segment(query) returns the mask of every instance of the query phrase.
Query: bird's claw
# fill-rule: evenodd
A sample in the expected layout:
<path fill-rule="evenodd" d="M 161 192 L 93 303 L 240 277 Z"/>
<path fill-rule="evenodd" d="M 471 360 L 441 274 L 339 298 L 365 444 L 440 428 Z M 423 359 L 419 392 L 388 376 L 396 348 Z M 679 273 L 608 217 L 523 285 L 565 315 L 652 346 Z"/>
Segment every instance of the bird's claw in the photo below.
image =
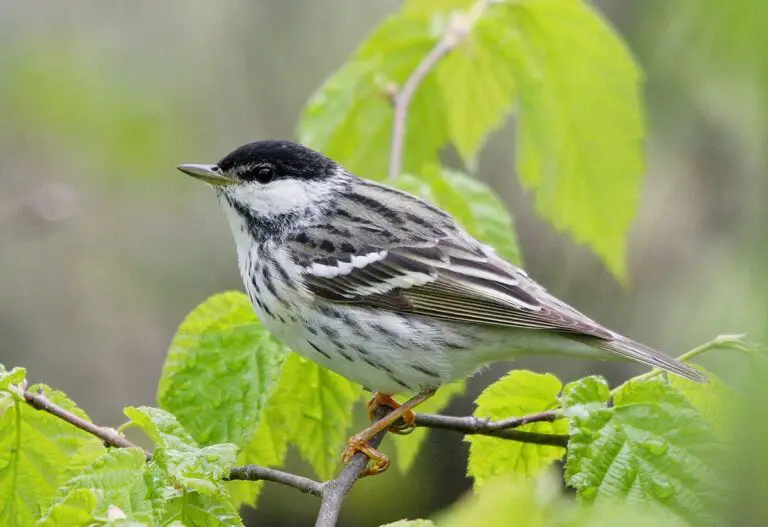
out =
<path fill-rule="evenodd" d="M 375 392 L 372 397 L 368 402 L 366 406 L 367 412 L 371 421 L 377 421 L 377 412 L 380 407 L 385 406 L 395 410 L 401 406 L 391 395 Z M 416 414 L 411 410 L 409 410 L 402 415 L 400 419 L 388 427 L 388 432 L 400 435 L 406 435 L 411 433 L 415 428 L 415 424 Z"/>
<path fill-rule="evenodd" d="M 367 443 L 364 439 L 357 436 L 350 438 L 347 447 L 342 455 L 342 461 L 345 464 L 351 461 L 352 457 L 359 452 L 365 454 L 373 464 L 367 464 L 362 473 L 361 477 L 376 475 L 385 471 L 390 467 L 390 459 L 384 454 Z"/>

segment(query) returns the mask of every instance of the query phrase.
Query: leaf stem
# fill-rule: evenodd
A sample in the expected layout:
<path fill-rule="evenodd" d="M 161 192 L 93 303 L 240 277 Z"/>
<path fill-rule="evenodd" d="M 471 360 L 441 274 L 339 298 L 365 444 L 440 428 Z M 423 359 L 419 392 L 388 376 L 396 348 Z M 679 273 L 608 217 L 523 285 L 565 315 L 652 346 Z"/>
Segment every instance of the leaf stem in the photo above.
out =
<path fill-rule="evenodd" d="M 435 45 L 416 67 L 406 80 L 402 87 L 394 96 L 394 112 L 389 165 L 388 180 L 393 181 L 401 174 L 404 154 L 404 146 L 408 109 L 418 88 L 428 74 L 444 56 L 466 39 L 472 29 L 488 8 L 500 0 L 477 0 L 467 13 L 457 12 L 452 14 L 446 28 L 441 37 Z"/>

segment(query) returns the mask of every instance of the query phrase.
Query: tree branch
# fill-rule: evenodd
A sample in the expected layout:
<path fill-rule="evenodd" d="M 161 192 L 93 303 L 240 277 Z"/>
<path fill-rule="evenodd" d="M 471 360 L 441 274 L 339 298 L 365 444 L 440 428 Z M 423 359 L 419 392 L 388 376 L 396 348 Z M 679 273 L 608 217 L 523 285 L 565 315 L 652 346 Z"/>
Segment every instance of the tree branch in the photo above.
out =
<path fill-rule="evenodd" d="M 342 469 L 336 478 L 323 483 L 291 473 L 256 465 L 247 465 L 233 468 L 227 480 L 271 481 L 289 486 L 322 499 L 315 527 L 332 527 L 336 525 L 343 501 L 362 474 L 368 462 L 368 456 L 358 452 Z M 554 421 L 563 417 L 559 411 L 547 411 L 526 416 L 495 421 L 471 416 L 457 417 L 432 414 L 417 414 L 415 424 L 421 427 L 442 429 L 468 434 L 477 434 L 529 443 L 566 447 L 568 439 L 567 435 L 528 432 L 515 429 L 530 423 Z M 42 391 L 35 393 L 25 390 L 20 390 L 26 402 L 34 408 L 51 414 L 100 439 L 109 447 L 124 448 L 139 448 L 113 429 L 96 425 L 59 406 L 48 399 Z M 386 434 L 385 430 L 375 436 L 369 443 L 374 448 L 378 448 Z M 377 412 L 377 420 L 385 417 L 392 409 L 382 406 Z M 152 453 L 145 452 L 148 461 Z"/>
<path fill-rule="evenodd" d="M 499 421 L 492 421 L 488 419 L 473 417 L 457 417 L 432 414 L 417 414 L 415 424 L 422 427 L 433 428 L 455 431 L 470 435 L 475 434 L 513 440 L 520 442 L 565 447 L 570 436 L 561 434 L 548 434 L 516 430 L 514 429 L 534 422 L 551 422 L 563 417 L 558 411 L 549 411 L 518 418 L 512 418 Z"/>
<path fill-rule="evenodd" d="M 406 80 L 402 87 L 394 96 L 394 112 L 389 165 L 388 179 L 393 180 L 399 176 L 402 170 L 408 108 L 418 88 L 428 74 L 442 58 L 463 41 L 486 10 L 499 0 L 477 0 L 470 10 L 465 13 L 458 12 L 453 13 L 441 38 L 416 67 Z"/>
<path fill-rule="evenodd" d="M 316 521 L 315 527 L 334 527 L 338 520 L 343 500 L 360 477 L 369 460 L 365 454 L 358 451 L 344 467 L 336 478 L 323 484 L 324 486 L 322 500 Z M 386 434 L 386 429 L 375 436 L 369 443 L 374 448 L 378 448 Z M 386 416 L 392 410 L 387 407 L 380 407 L 377 411 L 376 416 L 377 420 Z"/>
<path fill-rule="evenodd" d="M 42 390 L 33 393 L 24 389 L 23 396 L 26 402 L 36 409 L 44 411 L 61 419 L 86 432 L 102 440 L 106 446 L 121 448 L 140 448 L 128 440 L 113 429 L 99 426 L 76 415 L 55 404 L 47 398 Z M 151 453 L 145 452 L 147 460 L 151 459 Z"/>
<path fill-rule="evenodd" d="M 319 497 L 323 497 L 323 490 L 326 484 L 307 478 L 290 473 L 270 468 L 257 465 L 244 465 L 246 466 L 233 467 L 227 480 L 247 480 L 256 481 L 260 480 L 276 482 L 288 486 L 293 487 L 303 492 Z"/>

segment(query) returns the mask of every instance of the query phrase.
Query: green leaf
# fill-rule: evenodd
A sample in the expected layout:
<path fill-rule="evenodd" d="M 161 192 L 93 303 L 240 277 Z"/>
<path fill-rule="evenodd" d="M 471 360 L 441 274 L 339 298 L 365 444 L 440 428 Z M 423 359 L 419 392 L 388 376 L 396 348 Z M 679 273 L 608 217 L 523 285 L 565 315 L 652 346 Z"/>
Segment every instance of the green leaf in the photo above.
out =
<path fill-rule="evenodd" d="M 35 523 L 35 527 L 56 527 L 65 525 L 71 527 L 87 527 L 93 524 L 93 516 L 97 505 L 98 497 L 94 490 L 87 488 L 80 488 L 68 493 L 63 500 L 55 502 L 43 517 Z"/>
<path fill-rule="evenodd" d="M 122 449 L 112 449 L 96 459 L 64 484 L 59 490 L 51 508 L 46 516 L 54 515 L 59 509 L 70 507 L 73 502 L 82 502 L 87 491 L 97 498 L 97 503 L 90 510 L 94 516 L 106 516 L 110 506 L 117 507 L 133 520 L 153 523 L 158 505 L 153 502 L 150 487 L 147 480 L 147 465 L 144 452 L 137 448 L 126 448 Z M 87 503 L 91 504 L 89 497 Z"/>
<path fill-rule="evenodd" d="M 667 380 L 669 384 L 683 394 L 693 407 L 714 426 L 724 439 L 730 440 L 734 439 L 733 434 L 737 426 L 738 408 L 746 403 L 742 396 L 735 390 L 726 384 L 716 375 L 697 365 L 696 368 L 704 373 L 710 381 L 706 384 L 694 382 L 675 375 L 668 375 Z"/>
<path fill-rule="evenodd" d="M 176 521 L 186 527 L 243 527 L 242 520 L 230 500 L 224 497 L 208 496 L 193 492 L 189 492 L 180 497 L 169 501 L 166 505 L 166 515 L 163 519 L 163 525 Z"/>
<path fill-rule="evenodd" d="M 389 523 L 380 527 L 435 527 L 435 524 L 429 520 L 420 519 L 412 520 L 407 520 L 403 519 L 405 520 L 400 520 L 393 523 Z"/>
<path fill-rule="evenodd" d="M 253 438 L 241 451 L 237 460 L 237 465 L 255 464 L 274 467 L 281 466 L 284 462 L 290 437 L 290 432 L 287 427 L 286 418 L 278 404 L 269 403 L 262 414 L 262 418 Z M 244 481 L 231 481 L 226 483 L 236 509 L 245 504 L 255 506 L 264 482 Z"/>
<path fill-rule="evenodd" d="M 349 61 L 320 87 L 310 99 L 300 121 L 298 135 L 301 142 L 337 160 L 352 172 L 369 179 L 383 179 L 387 173 L 391 140 L 393 116 L 390 91 L 400 87 L 435 43 L 437 35 L 426 17 L 412 17 L 396 14 L 382 23 L 360 47 Z M 403 171 L 417 171 L 427 162 L 436 163 L 439 148 L 445 143 L 447 136 L 441 91 L 435 76 L 433 72 L 427 75 L 411 101 L 406 126 Z"/>
<path fill-rule="evenodd" d="M 476 164 L 476 158 L 487 136 L 503 124 L 511 111 L 515 100 L 515 80 L 509 64 L 513 61 L 503 36 L 506 32 L 505 21 L 489 12 L 480 19 L 465 40 L 444 57 L 437 65 L 435 69 L 443 96 L 450 139 L 467 166 L 472 170 Z"/>
<path fill-rule="evenodd" d="M 542 375 L 523 370 L 514 370 L 484 390 L 477 399 L 477 407 L 473 415 L 480 417 L 486 417 L 496 420 L 521 416 L 554 409 L 559 406 L 558 395 L 562 387 L 560 381 L 551 374 Z M 533 476 L 538 474 L 553 463 L 563 457 L 565 450 L 559 447 L 530 444 L 478 435 L 469 435 L 465 438 L 470 444 L 468 474 L 475 479 L 475 488 L 480 488 L 493 476 L 512 473 Z M 552 422 L 532 423 L 518 429 L 540 433 L 561 434 L 567 433 L 568 424 L 564 419 Z"/>
<path fill-rule="evenodd" d="M 401 472 L 406 473 L 412 468 L 421 447 L 429 432 L 429 429 L 420 427 L 414 429 L 411 433 L 404 437 L 395 439 L 393 443 L 396 453 L 396 464 Z M 422 413 L 437 413 L 443 410 L 451 401 L 457 395 L 461 395 L 465 393 L 466 385 L 466 381 L 459 381 L 441 387 L 437 391 L 434 396 L 418 406 L 418 411 Z"/>
<path fill-rule="evenodd" d="M 667 384 L 661 377 L 632 381 L 619 388 L 614 397 L 613 406 L 583 405 L 584 412 L 571 415 L 571 438 L 569 442 L 566 469 L 566 482 L 577 489 L 582 501 L 601 505 L 616 502 L 635 504 L 656 508 L 694 525 L 708 525 L 716 523 L 712 512 L 723 498 L 722 477 L 715 461 L 724 454 L 723 446 L 713 428 L 679 391 Z"/>
<path fill-rule="evenodd" d="M 617 277 L 626 278 L 625 242 L 627 231 L 636 213 L 642 175 L 644 168 L 642 144 L 645 132 L 640 96 L 641 72 L 618 36 L 585 2 L 573 0 L 550 0 L 506 3 L 499 24 L 508 30 L 497 37 L 515 58 L 509 62 L 518 86 L 519 118 L 517 147 L 519 176 L 525 186 L 536 191 L 536 209 L 557 228 L 571 233 L 576 241 L 587 244 L 598 254 Z"/>
<path fill-rule="evenodd" d="M 452 214 L 457 220 L 471 235 L 492 246 L 504 258 L 514 263 L 520 263 L 521 259 L 516 236 L 511 216 L 498 196 L 487 186 L 463 173 L 445 168 L 425 167 L 420 176 L 404 174 L 395 181 L 396 186 L 426 200 Z"/>
<path fill-rule="evenodd" d="M 0 367 L 0 391 L 8 390 L 9 385 L 13 384 L 17 384 L 26 378 L 26 369 L 24 368 L 14 367 L 10 372 L 6 370 L 1 364 Z"/>
<path fill-rule="evenodd" d="M 266 400 L 273 388 L 286 354 L 285 348 L 271 337 L 255 316 L 248 298 L 240 292 L 228 292 L 211 297 L 191 312 L 179 328 L 168 353 L 158 391 L 158 405 L 173 413 L 194 439 L 203 445 L 228 442 L 243 446 L 252 438 Z"/>
<path fill-rule="evenodd" d="M 292 444 L 296 445 L 303 459 L 309 463 L 320 479 L 328 479 L 332 476 L 344 448 L 352 418 L 352 407 L 360 397 L 361 391 L 360 386 L 296 354 L 291 354 L 285 364 L 276 390 L 269 402 L 269 407 L 282 414 Z"/>
<path fill-rule="evenodd" d="M 540 527 L 573 526 L 572 521 L 576 512 L 572 504 L 560 497 L 560 483 L 549 477 L 525 478 L 517 476 L 506 475 L 494 478 L 476 492 L 463 499 L 436 518 L 436 525 L 447 527 L 481 526 L 486 527 L 504 527 L 515 525 L 530 527 Z"/>
<path fill-rule="evenodd" d="M 153 454 L 153 462 L 166 471 L 173 483 L 187 490 L 191 490 L 210 495 L 222 494 L 223 488 L 220 483 L 229 473 L 237 457 L 237 446 L 230 443 L 211 445 L 201 448 L 197 444 L 175 419 L 173 415 L 161 409 L 146 407 L 126 407 L 123 413 L 151 437 L 157 446 Z"/>
<path fill-rule="evenodd" d="M 610 398 L 610 389 L 605 379 L 596 375 L 592 375 L 580 379 L 567 384 L 564 388 L 561 400 L 562 405 L 566 408 L 588 404 L 600 404 L 604 405 Z"/>
<path fill-rule="evenodd" d="M 11 527 L 33 525 L 47 507 L 56 489 L 91 459 L 99 455 L 104 449 L 99 440 L 64 421 L 45 412 L 37 410 L 15 398 L 0 416 L 0 525 Z M 42 384 L 28 388 L 34 392 L 41 390 L 49 400 L 84 419 L 89 417 L 61 392 L 53 391 Z"/>

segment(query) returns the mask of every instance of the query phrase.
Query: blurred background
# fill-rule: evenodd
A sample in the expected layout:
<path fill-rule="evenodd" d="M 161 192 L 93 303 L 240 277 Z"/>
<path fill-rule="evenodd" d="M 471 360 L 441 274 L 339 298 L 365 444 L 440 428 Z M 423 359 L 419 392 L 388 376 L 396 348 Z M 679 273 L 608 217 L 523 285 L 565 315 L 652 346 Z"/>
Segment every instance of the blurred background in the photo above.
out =
<path fill-rule="evenodd" d="M 291 138 L 305 100 L 382 18 L 399 7 L 397 0 L 187 1 L 108 3 L 91 0 L 58 2 L 0 0 L 0 363 L 27 366 L 31 379 L 65 391 L 99 423 L 117 426 L 123 405 L 152 404 L 166 349 L 178 323 L 197 304 L 216 291 L 241 288 L 230 232 L 211 192 L 173 169 L 181 162 L 212 162 L 241 143 L 268 138 Z M 676 355 L 723 333 L 749 333 L 751 340 L 765 340 L 768 314 L 768 179 L 768 33 L 764 28 L 768 10 L 761 0 L 712 1 L 706 0 L 603 0 L 595 3 L 625 39 L 645 70 L 649 128 L 648 167 L 640 210 L 629 240 L 631 282 L 621 287 L 592 254 L 539 220 L 514 175 L 513 123 L 491 139 L 478 172 L 499 192 L 513 211 L 526 265 L 531 275 L 559 296 L 613 328 Z M 343 513 L 344 525 L 372 525 L 404 517 L 427 516 L 470 488 L 463 474 L 466 448 L 457 434 L 434 432 L 407 483 L 414 492 L 401 493 L 405 479 L 393 469 L 385 476 L 357 485 Z M 256 511 L 246 513 L 252 525 L 305 525 L 314 517 L 317 499 L 268 484 Z M 518 366 L 557 373 L 566 381 L 595 371 L 618 383 L 641 368 L 560 360 L 527 360 Z M 477 391 L 510 368 L 503 364 L 473 379 L 467 396 L 453 403 L 447 413 L 468 414 Z M 727 377 L 736 367 L 733 357 L 711 356 L 702 362 Z M 292 455 L 291 469 L 309 471 Z"/>

